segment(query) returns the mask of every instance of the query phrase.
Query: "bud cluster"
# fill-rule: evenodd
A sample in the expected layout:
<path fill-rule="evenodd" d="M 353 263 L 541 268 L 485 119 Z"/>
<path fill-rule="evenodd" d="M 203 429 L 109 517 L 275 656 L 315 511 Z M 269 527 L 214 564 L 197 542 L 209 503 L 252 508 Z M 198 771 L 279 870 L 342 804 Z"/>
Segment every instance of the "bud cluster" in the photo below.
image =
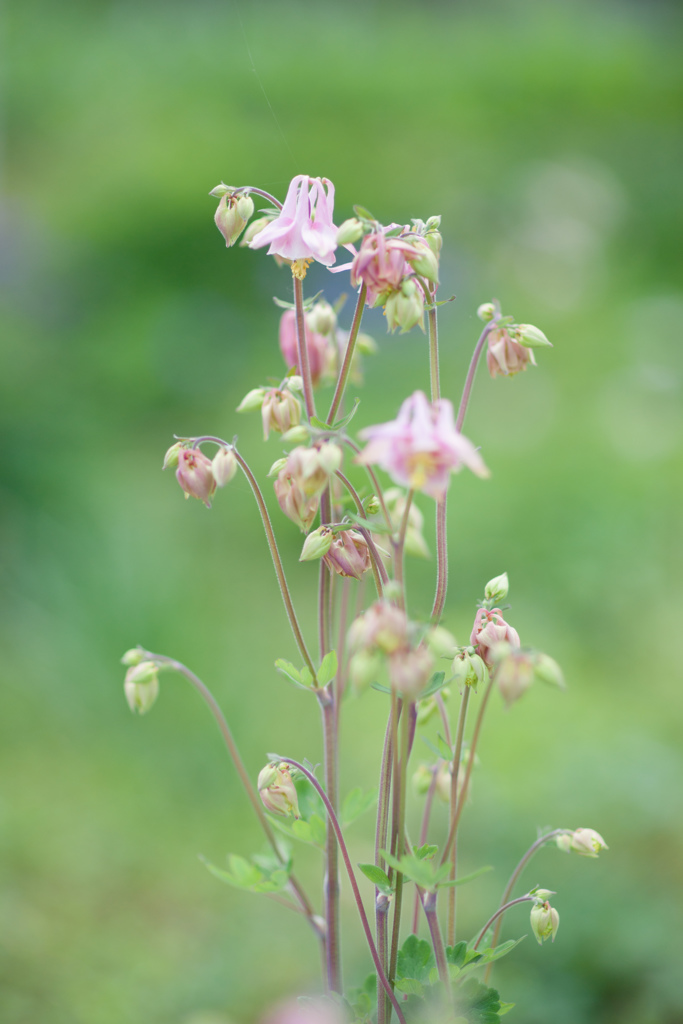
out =
<path fill-rule="evenodd" d="M 191 496 L 203 501 L 207 508 L 211 507 L 210 500 L 217 487 L 222 487 L 232 480 L 237 470 L 237 460 L 232 447 L 220 446 L 212 461 L 198 448 L 188 448 L 184 442 L 178 442 L 169 448 L 164 458 L 163 469 L 176 467 L 176 477 L 187 498 Z"/>
<path fill-rule="evenodd" d="M 356 689 L 361 690 L 377 680 L 383 670 L 387 670 L 392 688 L 411 700 L 419 699 L 419 695 L 426 685 L 434 670 L 434 657 L 426 645 L 420 643 L 414 646 L 417 631 L 402 609 L 386 600 L 376 602 L 364 613 L 355 619 L 348 632 L 348 645 L 353 653 L 349 665 L 350 677 Z"/>

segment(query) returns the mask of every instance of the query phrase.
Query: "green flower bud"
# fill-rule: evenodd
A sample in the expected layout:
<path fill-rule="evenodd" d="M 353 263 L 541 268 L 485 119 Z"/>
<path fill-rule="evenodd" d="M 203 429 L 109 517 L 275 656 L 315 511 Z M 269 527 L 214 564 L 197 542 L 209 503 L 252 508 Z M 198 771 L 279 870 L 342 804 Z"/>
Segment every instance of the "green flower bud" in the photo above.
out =
<path fill-rule="evenodd" d="M 308 426 L 304 424 L 299 424 L 282 433 L 282 440 L 289 443 L 304 444 L 308 442 L 310 438 L 310 432 Z"/>
<path fill-rule="evenodd" d="M 235 411 L 242 412 L 246 412 L 260 410 L 263 402 L 264 397 L 266 392 L 264 388 L 256 388 L 249 391 L 241 401 Z"/>
<path fill-rule="evenodd" d="M 254 212 L 254 202 L 250 195 L 246 194 L 242 194 L 238 199 L 236 204 L 236 208 L 239 215 L 244 221 L 248 221 L 252 216 Z"/>
<path fill-rule="evenodd" d="M 267 475 L 268 477 L 277 476 L 287 463 L 287 458 L 283 457 L 275 461 L 270 468 Z"/>
<path fill-rule="evenodd" d="M 497 604 L 508 596 L 509 584 L 507 572 L 503 574 L 490 580 L 486 585 L 485 590 L 485 599 L 493 602 Z"/>
<path fill-rule="evenodd" d="M 593 829 L 584 828 L 580 828 L 575 830 L 570 839 L 570 846 L 571 850 L 581 855 L 593 858 L 597 858 L 599 852 L 604 849 L 609 849 L 602 836 Z"/>
<path fill-rule="evenodd" d="M 247 227 L 239 243 L 240 247 L 245 247 L 249 246 L 251 241 L 255 238 L 258 233 L 271 223 L 273 217 L 269 216 L 263 216 L 250 223 Z"/>
<path fill-rule="evenodd" d="M 261 799 L 265 807 L 273 813 L 284 816 L 292 816 L 297 819 L 301 816 L 299 810 L 297 792 L 290 774 L 290 766 L 284 762 L 277 765 L 269 764 L 260 772 L 257 785 Z"/>
<path fill-rule="evenodd" d="M 179 451 L 183 446 L 183 442 L 177 442 L 168 449 L 165 455 L 162 467 L 162 471 L 169 468 L 175 469 L 178 465 L 178 459 Z"/>
<path fill-rule="evenodd" d="M 125 677 L 124 686 L 124 692 L 131 711 L 143 714 L 150 710 L 157 698 L 159 691 L 158 668 L 154 662 L 148 661 L 142 661 L 136 665 L 129 667 Z"/>
<path fill-rule="evenodd" d="M 467 649 L 461 649 L 456 655 L 452 665 L 453 682 L 459 687 L 468 686 L 476 690 L 478 684 L 488 680 L 488 668 L 481 657 Z"/>
<path fill-rule="evenodd" d="M 229 194 L 233 192 L 235 187 L 227 185 L 221 182 L 221 183 L 213 188 L 208 194 L 213 197 L 221 199 L 225 195 Z"/>
<path fill-rule="evenodd" d="M 357 352 L 363 355 L 373 355 L 377 353 L 378 347 L 374 339 L 370 336 L 361 332 L 357 335 L 356 344 L 356 352 Z"/>
<path fill-rule="evenodd" d="M 531 910 L 530 919 L 532 931 L 540 945 L 548 938 L 550 938 L 553 942 L 559 926 L 559 913 L 546 901 L 535 903 Z"/>
<path fill-rule="evenodd" d="M 318 300 L 307 315 L 306 320 L 306 324 L 308 329 L 316 333 L 323 335 L 331 334 L 336 328 L 337 324 L 337 316 L 332 306 L 325 300 Z"/>
<path fill-rule="evenodd" d="M 319 559 L 323 557 L 330 549 L 334 540 L 334 532 L 325 526 L 321 526 L 307 536 L 303 546 L 299 561 L 305 561 Z"/>
<path fill-rule="evenodd" d="M 527 324 L 514 325 L 510 330 L 516 341 L 525 347 L 529 348 L 542 347 L 553 347 L 543 332 L 535 326 Z"/>
<path fill-rule="evenodd" d="M 441 626 L 435 626 L 429 630 L 425 637 L 425 641 L 432 654 L 437 658 L 453 658 L 457 645 L 455 637 L 447 630 Z"/>
<path fill-rule="evenodd" d="M 139 647 L 128 650 L 121 659 L 122 664 L 129 667 L 138 665 L 145 660 L 145 652 Z"/>
<path fill-rule="evenodd" d="M 413 790 L 418 797 L 426 794 L 430 787 L 433 775 L 433 769 L 422 763 L 414 773 L 412 779 Z"/>
<path fill-rule="evenodd" d="M 367 515 L 377 515 L 381 509 L 381 504 L 377 495 L 372 494 L 364 503 L 364 507 Z"/>
<path fill-rule="evenodd" d="M 437 230 L 429 230 L 425 236 L 425 240 L 434 254 L 438 256 L 442 247 L 442 234 Z"/>
<path fill-rule="evenodd" d="M 365 229 L 363 223 L 357 218 L 350 218 L 343 222 L 337 230 L 337 245 L 343 245 L 352 244 L 359 240 L 363 236 Z"/>
<path fill-rule="evenodd" d="M 439 267 L 438 258 L 436 254 L 425 240 L 419 239 L 410 242 L 419 253 L 418 256 L 407 255 L 407 260 L 410 264 L 416 273 L 434 283 L 439 284 L 438 273 Z"/>
<path fill-rule="evenodd" d="M 547 684 L 555 686 L 561 689 L 566 689 L 563 673 L 557 662 L 549 656 L 539 652 L 534 659 L 534 674 L 537 679 Z"/>
<path fill-rule="evenodd" d="M 365 650 L 359 650 L 349 660 L 349 677 L 356 693 L 361 693 L 377 680 L 383 668 L 383 657 L 376 652 Z"/>
<path fill-rule="evenodd" d="M 212 460 L 212 473 L 217 486 L 222 487 L 233 479 L 237 471 L 238 465 L 234 452 L 232 448 L 220 448 Z"/>
<path fill-rule="evenodd" d="M 489 302 L 480 305 L 477 310 L 477 317 L 484 322 L 488 322 L 492 320 L 496 313 L 496 309 L 493 303 Z"/>

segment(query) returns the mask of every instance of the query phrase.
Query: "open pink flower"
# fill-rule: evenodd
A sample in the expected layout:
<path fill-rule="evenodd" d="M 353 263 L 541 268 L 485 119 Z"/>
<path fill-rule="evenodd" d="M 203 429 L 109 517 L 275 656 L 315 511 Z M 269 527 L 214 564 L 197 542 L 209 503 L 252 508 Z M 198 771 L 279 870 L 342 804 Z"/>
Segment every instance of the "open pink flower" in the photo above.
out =
<path fill-rule="evenodd" d="M 334 264 L 337 230 L 332 221 L 334 202 L 334 186 L 328 179 L 312 178 L 306 175 L 299 175 L 294 178 L 290 184 L 283 207 L 278 216 L 259 232 L 250 243 L 250 248 L 258 248 L 269 244 L 268 254 L 275 255 L 291 261 L 313 259 L 327 266 Z"/>
<path fill-rule="evenodd" d="M 356 461 L 366 464 L 377 464 L 387 471 L 396 483 L 422 491 L 437 499 L 446 494 L 451 472 L 456 472 L 464 465 L 481 477 L 489 476 L 489 472 L 474 445 L 455 429 L 452 403 L 444 399 L 430 404 L 423 392 L 417 391 L 403 403 L 395 421 L 367 428 L 359 433 L 361 438 L 369 442 Z"/>
<path fill-rule="evenodd" d="M 407 242 L 395 237 L 387 239 L 382 232 L 366 235 L 353 259 L 350 278 L 352 287 L 356 287 L 362 282 L 368 286 L 367 304 L 373 307 L 384 293 L 398 290 L 405 276 L 412 271 L 405 258 L 410 255 L 417 255 L 417 250 Z"/>

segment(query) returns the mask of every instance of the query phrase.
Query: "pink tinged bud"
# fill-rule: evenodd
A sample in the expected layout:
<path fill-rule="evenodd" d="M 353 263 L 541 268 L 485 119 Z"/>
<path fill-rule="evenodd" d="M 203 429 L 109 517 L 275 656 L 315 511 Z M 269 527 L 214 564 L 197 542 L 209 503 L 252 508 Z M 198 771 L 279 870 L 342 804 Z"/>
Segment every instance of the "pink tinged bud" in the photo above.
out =
<path fill-rule="evenodd" d="M 261 799 L 267 810 L 279 815 L 300 818 L 296 788 L 289 772 L 289 765 L 283 762 L 278 765 L 268 765 L 260 772 L 257 785 Z"/>
<path fill-rule="evenodd" d="M 280 470 L 274 483 L 275 495 L 282 510 L 305 534 L 310 528 L 318 511 L 319 501 L 319 494 L 307 495 L 302 488 L 292 473 L 287 459 L 284 466 Z"/>
<path fill-rule="evenodd" d="M 407 699 L 412 700 L 417 699 L 426 686 L 434 671 L 434 658 L 426 647 L 422 646 L 412 650 L 397 650 L 389 657 L 389 676 L 392 687 Z"/>
<path fill-rule="evenodd" d="M 438 500 L 446 493 L 450 480 L 450 474 L 466 466 L 479 476 L 486 477 L 489 473 L 479 454 L 471 442 L 456 430 L 452 404 L 444 399 L 430 404 L 422 392 L 417 391 L 403 403 L 395 421 L 366 428 L 360 432 L 361 438 L 369 442 L 356 461 L 363 464 L 377 464 L 387 471 L 394 481 L 406 487 L 421 490 Z"/>
<path fill-rule="evenodd" d="M 329 569 L 344 577 L 354 578 L 358 580 L 371 568 L 371 562 L 367 542 L 361 534 L 354 530 L 346 530 L 336 535 L 328 551 L 323 558 Z"/>
<path fill-rule="evenodd" d="M 424 307 L 425 303 L 424 294 L 413 279 L 408 278 L 404 280 L 399 290 L 390 294 L 386 300 L 385 309 L 388 330 L 392 333 L 399 327 L 404 334 L 417 325 L 424 331 Z"/>
<path fill-rule="evenodd" d="M 212 470 L 212 462 L 198 449 L 180 449 L 178 457 L 178 468 L 176 472 L 177 479 L 187 497 L 192 496 L 204 502 L 207 508 L 211 507 L 209 500 L 215 491 L 216 483 Z"/>
<path fill-rule="evenodd" d="M 500 609 L 496 608 L 489 610 L 481 608 L 477 611 L 470 639 L 470 643 L 476 650 L 490 669 L 493 665 L 494 661 L 491 650 L 496 644 L 507 643 L 513 648 L 519 648 L 520 642 L 517 632 L 505 620 Z"/>
<path fill-rule="evenodd" d="M 593 829 L 583 828 L 579 828 L 574 831 L 570 838 L 570 846 L 571 850 L 583 856 L 596 858 L 601 850 L 608 849 L 608 847 L 602 836 Z"/>
<path fill-rule="evenodd" d="M 557 838 L 555 840 L 557 846 L 562 852 L 569 853 L 571 850 L 571 845 L 572 837 L 568 834 L 564 833 L 555 837 Z"/>
<path fill-rule="evenodd" d="M 420 253 L 410 242 L 395 238 L 388 238 L 381 232 L 366 235 L 351 265 L 351 286 L 356 287 L 363 283 L 367 285 L 367 306 L 383 305 L 388 294 L 399 290 L 404 278 L 412 272 L 407 260 L 408 256 L 419 257 Z"/>
<path fill-rule="evenodd" d="M 158 697 L 159 689 L 158 668 L 155 663 L 148 661 L 143 661 L 130 667 L 126 673 L 124 684 L 124 693 L 130 709 L 135 713 L 143 714 L 149 711 Z"/>
<path fill-rule="evenodd" d="M 287 459 L 287 469 L 290 474 L 297 482 L 304 493 L 309 496 L 319 495 L 329 483 L 330 478 L 341 466 L 343 458 L 343 452 L 339 446 L 330 441 L 309 447 L 297 447 L 289 455 Z"/>
<path fill-rule="evenodd" d="M 309 316 L 307 313 L 304 318 L 305 329 L 304 333 L 309 359 L 309 365 L 313 384 L 317 385 L 321 379 L 333 373 L 336 362 L 337 355 L 335 346 L 329 337 L 312 329 L 309 324 Z M 296 314 L 294 310 L 286 310 L 280 319 L 279 332 L 279 342 L 281 351 L 287 367 L 299 371 L 298 362 L 298 347 L 296 323 Z"/>
<path fill-rule="evenodd" d="M 559 914 L 557 910 L 551 907 L 548 901 L 535 903 L 531 910 L 530 919 L 531 929 L 539 944 L 542 944 L 548 937 L 554 942 L 559 926 Z"/>
<path fill-rule="evenodd" d="M 253 249 L 269 245 L 268 253 L 292 261 L 313 259 L 327 266 L 331 266 L 335 260 L 334 252 L 337 246 L 337 230 L 333 223 L 334 187 L 328 179 L 312 178 L 301 174 L 291 181 L 282 209 L 277 217 L 257 234 L 250 244 Z"/>
<path fill-rule="evenodd" d="M 488 669 L 482 658 L 476 654 L 471 654 L 463 649 L 455 656 L 452 667 L 453 682 L 460 688 L 467 686 L 475 690 L 479 684 L 488 680 Z"/>
<path fill-rule="evenodd" d="M 352 650 L 366 650 L 377 649 L 385 654 L 389 654 L 408 645 L 408 621 L 405 613 L 399 608 L 385 601 L 377 601 L 351 624 L 348 634 L 348 642 Z"/>
<path fill-rule="evenodd" d="M 228 247 L 232 246 L 237 241 L 254 210 L 253 200 L 245 196 L 238 197 L 225 194 L 221 196 L 214 220 L 216 225 L 223 236 Z"/>
<path fill-rule="evenodd" d="M 494 646 L 491 653 L 496 664 L 495 681 L 505 703 L 508 708 L 524 694 L 534 681 L 534 672 L 533 655 L 526 652 L 515 650 L 507 643 Z"/>
<path fill-rule="evenodd" d="M 494 377 L 501 375 L 511 376 L 526 369 L 529 364 L 537 365 L 532 350 L 525 347 L 511 337 L 507 330 L 503 329 L 492 330 L 488 336 L 487 363 L 490 375 Z"/>
<path fill-rule="evenodd" d="M 282 435 L 292 427 L 298 426 L 301 420 L 301 406 L 295 396 L 288 390 L 271 389 L 265 392 L 261 408 L 264 436 L 264 440 L 267 440 L 271 429 Z"/>
<path fill-rule="evenodd" d="M 218 487 L 223 487 L 233 479 L 237 471 L 238 464 L 233 449 L 222 447 L 217 452 L 212 461 L 212 472 L 215 482 Z"/>

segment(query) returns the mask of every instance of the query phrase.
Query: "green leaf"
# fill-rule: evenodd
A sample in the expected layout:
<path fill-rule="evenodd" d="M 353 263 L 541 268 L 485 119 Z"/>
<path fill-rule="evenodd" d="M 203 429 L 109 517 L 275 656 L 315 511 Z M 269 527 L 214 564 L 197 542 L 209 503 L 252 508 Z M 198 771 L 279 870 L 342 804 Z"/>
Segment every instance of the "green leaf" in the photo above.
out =
<path fill-rule="evenodd" d="M 377 682 L 371 683 L 371 688 L 379 692 L 387 694 L 391 694 L 391 688 Z"/>
<path fill-rule="evenodd" d="M 382 891 L 393 892 L 388 875 L 380 868 L 373 864 L 357 864 L 364 875 L 376 886 Z"/>
<path fill-rule="evenodd" d="M 344 826 L 349 825 L 367 811 L 375 805 L 377 798 L 377 790 L 373 789 L 363 794 L 361 787 L 354 787 L 347 795 L 342 804 L 341 811 L 341 819 Z"/>
<path fill-rule="evenodd" d="M 326 422 L 314 415 L 310 417 L 310 424 L 315 427 L 321 430 L 330 430 L 330 428 Z"/>
<path fill-rule="evenodd" d="M 487 948 L 482 951 L 482 955 L 481 964 L 489 963 L 499 959 L 507 954 L 526 938 L 525 935 L 516 940 L 509 940 L 494 948 Z"/>
<path fill-rule="evenodd" d="M 437 740 L 441 757 L 447 761 L 452 761 L 453 756 L 453 752 L 450 745 L 446 741 L 440 733 L 437 736 Z"/>
<path fill-rule="evenodd" d="M 451 947 L 446 947 L 446 958 L 448 963 L 459 967 L 463 966 L 465 962 L 467 951 L 467 944 L 464 940 Z"/>
<path fill-rule="evenodd" d="M 312 840 L 316 845 L 324 846 L 326 839 L 326 825 L 324 820 L 317 814 L 312 814 L 308 822 L 311 830 Z"/>
<path fill-rule="evenodd" d="M 313 842 L 311 825 L 306 821 L 302 819 L 294 819 L 291 824 L 291 833 L 295 838 L 308 843 Z"/>
<path fill-rule="evenodd" d="M 247 888 L 258 882 L 263 878 L 263 874 L 258 868 L 245 858 L 236 854 L 230 854 L 228 857 L 228 864 L 232 874 L 243 887 Z"/>
<path fill-rule="evenodd" d="M 338 661 L 336 651 L 330 650 L 323 658 L 317 673 L 317 679 L 320 686 L 324 686 L 336 677 L 338 668 Z"/>
<path fill-rule="evenodd" d="M 422 845 L 424 846 L 414 848 L 413 853 L 416 858 L 420 860 L 427 860 L 432 859 L 438 850 L 438 846 L 427 844 Z"/>
<path fill-rule="evenodd" d="M 431 861 L 422 860 L 410 855 L 405 855 L 399 859 L 385 851 L 381 851 L 382 855 L 390 866 L 418 885 L 431 891 L 435 888 L 440 869 L 435 870 L 435 866 Z M 450 869 L 449 865 L 443 865 L 447 874 Z"/>
<path fill-rule="evenodd" d="M 424 988 L 422 983 L 415 979 L 411 978 L 398 978 L 395 983 L 395 988 L 404 994 L 422 996 L 424 993 Z"/>
<path fill-rule="evenodd" d="M 360 404 L 360 398 L 355 398 L 353 407 L 349 413 L 340 419 L 334 422 L 331 429 L 337 431 L 345 427 L 351 420 L 354 416 Z"/>
<path fill-rule="evenodd" d="M 301 682 L 305 687 L 311 687 L 313 683 L 313 676 L 310 670 L 307 666 L 303 666 L 299 673 Z"/>
<path fill-rule="evenodd" d="M 290 662 L 289 662 L 284 659 L 277 659 L 275 662 L 275 666 L 278 671 L 295 683 L 301 685 L 302 682 L 299 670 Z"/>
<path fill-rule="evenodd" d="M 404 979 L 412 979 L 428 985 L 430 971 L 435 965 L 435 958 L 430 943 L 425 940 L 421 940 L 415 935 L 410 935 L 405 941 L 398 953 L 397 968 L 397 978 Z"/>
<path fill-rule="evenodd" d="M 435 673 L 431 678 L 425 691 L 420 694 L 419 699 L 422 700 L 431 696 L 440 690 L 445 684 L 445 673 L 441 671 Z"/>
<path fill-rule="evenodd" d="M 461 885 L 471 881 L 493 869 L 493 865 L 487 865 L 467 875 L 451 880 L 440 883 L 440 887 L 452 887 Z"/>
<path fill-rule="evenodd" d="M 512 1003 L 505 1003 L 501 1002 L 500 1007 L 498 1013 L 500 1017 L 507 1013 L 512 1009 L 513 1009 L 516 1004 Z"/>
<path fill-rule="evenodd" d="M 384 520 L 374 520 L 365 518 L 353 512 L 347 513 L 349 519 L 355 523 L 367 529 L 371 532 L 386 535 L 390 535 L 393 531 L 389 528 Z"/>
<path fill-rule="evenodd" d="M 353 208 L 354 212 L 359 219 L 364 220 L 372 221 L 376 221 L 376 218 L 364 207 L 356 204 Z"/>
<path fill-rule="evenodd" d="M 488 988 L 474 979 L 470 978 L 462 985 L 456 989 L 454 996 L 454 1012 L 465 1019 L 470 1024 L 498 1024 L 499 1018 L 500 1001 L 497 990 Z"/>

